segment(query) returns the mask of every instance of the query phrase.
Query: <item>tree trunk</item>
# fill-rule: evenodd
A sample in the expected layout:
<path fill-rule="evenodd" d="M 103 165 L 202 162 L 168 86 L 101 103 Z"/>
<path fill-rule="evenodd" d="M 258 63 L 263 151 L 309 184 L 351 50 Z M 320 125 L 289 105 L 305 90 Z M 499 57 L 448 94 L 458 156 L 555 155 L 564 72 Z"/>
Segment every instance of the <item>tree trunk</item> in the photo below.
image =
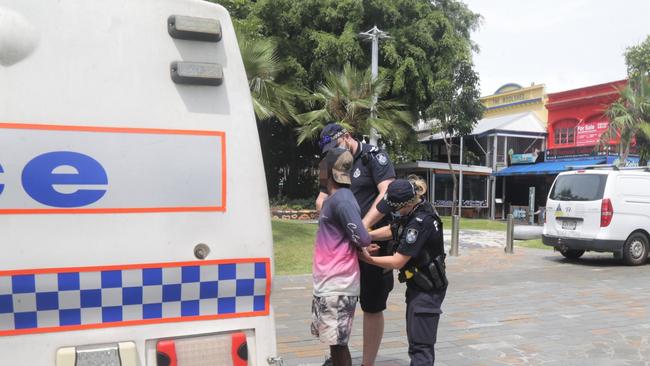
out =
<path fill-rule="evenodd" d="M 457 179 L 452 167 L 451 156 L 451 150 L 452 146 L 451 141 L 451 136 L 447 140 L 447 135 L 445 132 L 443 135 L 443 140 L 445 144 L 447 153 L 447 158 L 450 172 L 452 176 L 453 183 L 452 204 L 452 208 L 451 212 L 452 216 L 455 215 L 457 207 Z"/>
<path fill-rule="evenodd" d="M 626 165 L 627 159 L 629 154 L 631 142 L 631 138 L 629 142 L 628 140 L 627 142 L 623 151 L 623 152 L 620 157 L 620 166 L 621 166 L 625 167 Z"/>

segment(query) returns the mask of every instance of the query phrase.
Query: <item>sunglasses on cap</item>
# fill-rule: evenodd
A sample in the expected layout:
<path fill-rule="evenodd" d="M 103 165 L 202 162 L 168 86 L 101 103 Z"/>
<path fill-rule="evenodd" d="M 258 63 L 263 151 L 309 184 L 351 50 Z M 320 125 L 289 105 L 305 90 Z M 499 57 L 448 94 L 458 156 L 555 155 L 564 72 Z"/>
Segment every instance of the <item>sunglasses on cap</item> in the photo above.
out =
<path fill-rule="evenodd" d="M 322 149 L 324 146 L 337 139 L 344 135 L 348 131 L 344 129 L 342 129 L 342 130 L 338 132 L 331 136 L 327 135 L 323 136 L 319 142 L 319 147 Z"/>

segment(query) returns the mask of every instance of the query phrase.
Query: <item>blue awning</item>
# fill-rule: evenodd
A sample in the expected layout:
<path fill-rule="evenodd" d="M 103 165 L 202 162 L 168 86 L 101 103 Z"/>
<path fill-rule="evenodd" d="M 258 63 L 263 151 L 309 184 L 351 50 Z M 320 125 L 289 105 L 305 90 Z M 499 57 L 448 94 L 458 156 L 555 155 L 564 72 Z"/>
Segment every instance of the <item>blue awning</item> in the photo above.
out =
<path fill-rule="evenodd" d="M 605 157 L 598 157 L 596 158 L 588 158 L 577 160 L 572 160 L 550 161 L 540 163 L 523 165 L 514 165 L 501 170 L 493 175 L 500 176 L 525 175 L 556 174 L 568 170 L 568 167 L 572 166 L 606 164 L 607 158 Z"/>

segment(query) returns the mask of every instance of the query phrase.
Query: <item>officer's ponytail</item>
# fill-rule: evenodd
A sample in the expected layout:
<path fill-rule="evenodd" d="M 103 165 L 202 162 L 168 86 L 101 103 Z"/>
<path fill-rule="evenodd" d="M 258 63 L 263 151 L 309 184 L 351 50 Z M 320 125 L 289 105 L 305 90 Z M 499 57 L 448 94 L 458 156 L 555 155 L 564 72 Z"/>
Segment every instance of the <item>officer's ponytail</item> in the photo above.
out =
<path fill-rule="evenodd" d="M 427 183 L 420 177 L 416 175 L 412 174 L 407 177 L 409 181 L 413 186 L 415 190 L 416 195 L 418 198 L 422 198 L 426 194 L 427 190 Z"/>

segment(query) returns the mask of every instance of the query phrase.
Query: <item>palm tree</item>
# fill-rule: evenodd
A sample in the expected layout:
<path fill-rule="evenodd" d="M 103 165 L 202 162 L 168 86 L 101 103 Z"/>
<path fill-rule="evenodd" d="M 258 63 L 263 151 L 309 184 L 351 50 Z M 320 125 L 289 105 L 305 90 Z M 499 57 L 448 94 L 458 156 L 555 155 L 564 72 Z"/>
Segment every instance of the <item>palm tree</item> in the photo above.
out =
<path fill-rule="evenodd" d="M 281 85 L 274 80 L 281 69 L 280 62 L 276 52 L 276 46 L 272 41 L 264 39 L 249 39 L 241 36 L 240 49 L 247 76 L 256 116 L 260 121 L 275 117 L 283 124 L 288 124 L 295 120 L 296 110 L 292 102 L 298 93 L 286 84 Z"/>
<path fill-rule="evenodd" d="M 619 150 L 620 162 L 624 165 L 629 153 L 631 144 L 636 135 L 640 133 L 645 135 L 645 137 L 650 138 L 650 82 L 647 77 L 640 77 L 621 90 L 619 99 L 610 105 L 604 114 L 610 119 L 610 124 L 608 129 L 601 137 L 601 145 L 607 145 L 614 137 L 620 137 Z"/>
<path fill-rule="evenodd" d="M 407 110 L 407 105 L 396 100 L 380 98 L 388 93 L 389 81 L 381 76 L 373 80 L 370 70 L 360 70 L 347 63 L 341 72 L 330 72 L 325 75 L 325 82 L 312 94 L 310 103 L 311 111 L 298 116 L 299 128 L 298 144 L 310 139 L 315 139 L 324 125 L 331 121 L 338 122 L 352 132 L 368 134 L 373 127 L 379 134 L 391 140 L 399 140 L 407 133 L 412 132 L 413 115 Z"/>

